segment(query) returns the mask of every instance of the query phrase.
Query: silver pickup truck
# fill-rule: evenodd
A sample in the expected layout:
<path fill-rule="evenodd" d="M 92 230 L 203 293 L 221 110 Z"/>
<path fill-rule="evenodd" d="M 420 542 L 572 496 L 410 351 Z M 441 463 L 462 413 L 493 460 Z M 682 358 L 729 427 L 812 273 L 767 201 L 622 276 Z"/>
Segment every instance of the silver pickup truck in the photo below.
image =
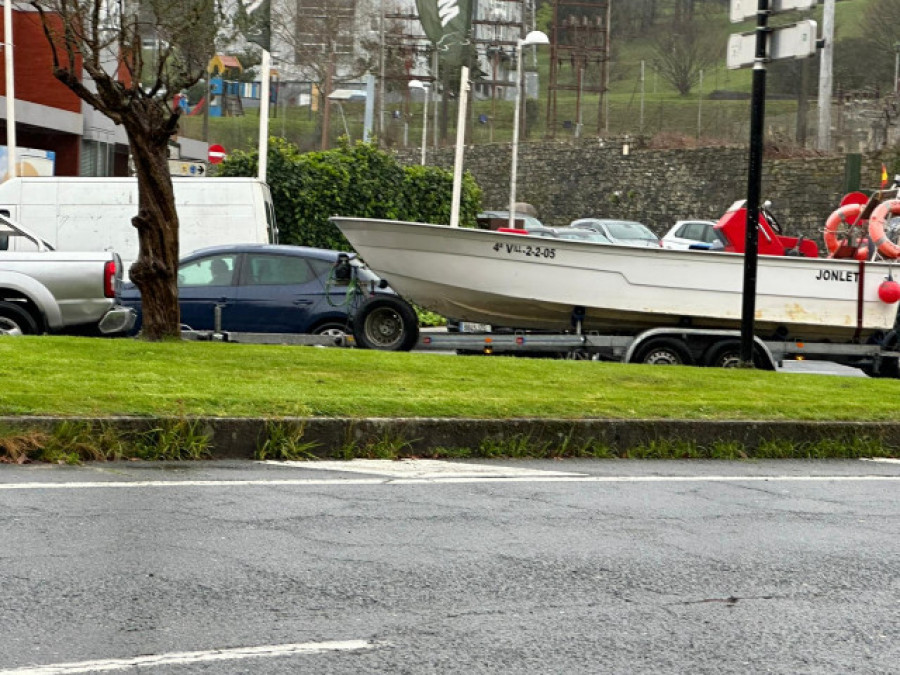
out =
<path fill-rule="evenodd" d="M 25 227 L 0 214 L 0 334 L 28 334 L 109 335 L 126 334 L 135 323 L 135 311 L 121 305 L 118 299 L 124 278 L 120 256 L 113 252 L 57 252 Z M 22 237 L 33 245 L 34 251 L 8 252 L 9 237 Z"/>

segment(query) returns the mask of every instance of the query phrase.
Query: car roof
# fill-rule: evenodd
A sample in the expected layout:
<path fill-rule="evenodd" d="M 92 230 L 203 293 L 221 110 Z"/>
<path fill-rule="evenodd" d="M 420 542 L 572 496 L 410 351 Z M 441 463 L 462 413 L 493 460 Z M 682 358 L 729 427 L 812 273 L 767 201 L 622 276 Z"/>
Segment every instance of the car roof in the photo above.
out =
<path fill-rule="evenodd" d="M 236 244 L 220 245 L 198 249 L 191 252 L 182 257 L 183 260 L 212 255 L 238 254 L 247 253 L 263 253 L 309 257 L 335 262 L 339 254 L 344 253 L 351 258 L 355 258 L 357 254 L 350 252 L 343 252 L 335 250 L 301 246 L 266 244 L 247 243 L 245 244 Z"/>
<path fill-rule="evenodd" d="M 587 218 L 582 218 L 571 221 L 570 226 L 575 226 L 580 223 L 596 223 L 600 224 L 615 223 L 626 223 L 634 225 L 639 225 L 643 227 L 647 226 L 637 221 L 626 220 L 622 219 L 598 218 L 589 217 Z"/>

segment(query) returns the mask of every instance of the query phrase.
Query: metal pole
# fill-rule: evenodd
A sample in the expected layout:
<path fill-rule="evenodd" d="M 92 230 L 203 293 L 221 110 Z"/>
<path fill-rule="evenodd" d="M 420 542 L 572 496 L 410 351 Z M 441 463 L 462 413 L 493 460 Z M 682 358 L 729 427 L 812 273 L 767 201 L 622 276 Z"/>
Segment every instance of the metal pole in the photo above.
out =
<path fill-rule="evenodd" d="M 435 93 L 433 96 L 433 148 L 439 148 L 439 116 L 438 91 L 439 61 L 439 55 L 436 47 L 433 53 L 433 64 L 432 68 L 433 86 Z"/>
<path fill-rule="evenodd" d="M 459 227 L 459 218 L 461 191 L 463 156 L 465 137 L 467 99 L 469 88 L 469 69 L 466 65 L 461 70 L 461 77 L 458 101 L 457 130 L 451 210 L 450 226 Z"/>
<path fill-rule="evenodd" d="M 820 73 L 818 95 L 819 118 L 818 125 L 818 150 L 826 152 L 830 151 L 831 143 L 831 101 L 833 85 L 833 69 L 835 0 L 825 0 L 823 11 L 823 23 L 822 36 L 824 40 L 824 46 L 821 51 Z"/>
<path fill-rule="evenodd" d="M 384 146 L 384 127 L 385 83 L 385 71 L 386 67 L 385 58 L 385 16 L 384 1 L 382 0 L 379 6 L 379 24 L 380 50 L 378 112 L 378 118 L 376 127 L 378 138 L 379 146 Z"/>
<path fill-rule="evenodd" d="M 12 178 L 17 175 L 16 162 L 16 154 L 17 146 L 15 112 L 14 66 L 13 49 L 12 4 L 12 0 L 5 0 L 4 7 L 4 54 L 6 89 L 5 93 L 6 99 L 6 118 L 8 167 L 8 177 Z"/>
<path fill-rule="evenodd" d="M 427 133 L 427 129 L 429 106 L 429 92 L 430 88 L 428 83 L 424 83 L 423 123 L 421 145 L 421 165 L 425 167 L 426 161 Z"/>
<path fill-rule="evenodd" d="M 697 133 L 697 138 L 700 139 L 702 131 L 702 111 L 703 89 L 703 70 L 700 70 L 699 75 L 699 85 L 698 108 Z"/>
<path fill-rule="evenodd" d="M 521 101 L 522 57 L 522 40 L 518 40 L 516 50 L 517 62 L 516 91 L 513 121 L 511 155 L 510 195 L 508 219 L 508 228 L 514 228 L 515 218 L 516 187 L 517 171 L 517 158 L 519 135 L 519 121 Z"/>
<path fill-rule="evenodd" d="M 741 364 L 746 367 L 753 367 L 754 323 L 757 277 L 758 245 L 758 226 L 759 222 L 763 150 L 763 139 L 766 85 L 766 58 L 768 35 L 768 0 L 758 0 L 755 61 L 753 68 L 750 133 L 750 145 L 748 179 L 748 194 L 746 208 L 747 216 L 746 225 L 741 333 Z"/>
<path fill-rule="evenodd" d="M 894 46 L 896 51 L 895 64 L 894 89 L 894 94 L 900 92 L 900 42 L 896 42 Z"/>
<path fill-rule="evenodd" d="M 261 88 L 259 140 L 258 165 L 258 179 L 263 182 L 266 182 L 267 170 L 267 153 L 269 129 L 269 122 L 268 118 L 269 108 L 270 79 L 271 67 L 271 57 L 269 51 L 263 50 L 262 54 L 261 73 Z"/>
<path fill-rule="evenodd" d="M 639 129 L 642 135 L 643 134 L 644 126 L 645 100 L 645 61 L 642 59 L 640 70 L 640 87 L 641 91 L 640 108 L 640 116 Z"/>

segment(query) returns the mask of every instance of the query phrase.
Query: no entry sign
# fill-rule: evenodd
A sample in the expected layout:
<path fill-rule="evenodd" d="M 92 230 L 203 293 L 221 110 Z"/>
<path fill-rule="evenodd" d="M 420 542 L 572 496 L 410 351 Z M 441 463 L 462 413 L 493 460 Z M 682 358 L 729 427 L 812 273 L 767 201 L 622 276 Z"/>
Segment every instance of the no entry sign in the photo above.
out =
<path fill-rule="evenodd" d="M 226 152 L 224 147 L 218 144 L 209 145 L 208 152 L 208 161 L 212 164 L 219 164 L 226 158 Z"/>

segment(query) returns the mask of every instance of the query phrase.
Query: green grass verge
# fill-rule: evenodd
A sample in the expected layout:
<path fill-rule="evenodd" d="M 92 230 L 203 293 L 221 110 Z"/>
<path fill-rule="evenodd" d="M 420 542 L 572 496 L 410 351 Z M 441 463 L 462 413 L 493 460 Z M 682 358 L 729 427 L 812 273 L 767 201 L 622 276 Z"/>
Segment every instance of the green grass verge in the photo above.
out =
<path fill-rule="evenodd" d="M 0 339 L 0 375 L 5 383 L 0 393 L 0 415 L 53 415 L 87 417 L 122 415 L 179 417 L 220 416 L 281 418 L 315 416 L 338 417 L 562 418 L 760 420 L 895 420 L 900 381 L 754 371 L 693 368 L 664 368 L 631 364 L 497 357 L 449 358 L 440 354 L 376 352 L 368 350 L 191 342 L 148 343 L 135 340 L 44 337 Z"/>
<path fill-rule="evenodd" d="M 45 337 L 0 338 L 0 369 L 5 385 L 0 394 L 0 415 L 72 417 L 52 432 L 0 428 L 0 462 L 46 461 L 67 463 L 121 459 L 174 460 L 210 457 L 210 434 L 193 417 L 249 417 L 269 420 L 255 453 L 258 459 L 393 458 L 410 455 L 413 439 L 387 436 L 362 442 L 347 439 L 341 448 L 322 448 L 305 438 L 305 424 L 285 418 L 320 416 L 358 419 L 416 417 L 503 419 L 627 419 L 859 421 L 895 421 L 900 381 L 776 372 L 659 367 L 596 362 L 496 357 L 455 358 L 437 354 L 392 353 L 349 349 L 182 342 L 147 343 L 135 340 Z M 804 458 L 894 456 L 898 453 L 877 437 L 852 437 L 803 443 L 765 441 L 752 448 L 724 442 L 702 446 L 692 442 L 659 440 L 631 448 L 611 448 L 597 441 L 538 441 L 524 435 L 482 442 L 478 447 L 439 448 L 429 452 L 432 457 L 732 459 L 798 457 Z M 104 424 L 77 420 L 119 415 L 164 419 L 141 431 L 125 432 Z"/>

